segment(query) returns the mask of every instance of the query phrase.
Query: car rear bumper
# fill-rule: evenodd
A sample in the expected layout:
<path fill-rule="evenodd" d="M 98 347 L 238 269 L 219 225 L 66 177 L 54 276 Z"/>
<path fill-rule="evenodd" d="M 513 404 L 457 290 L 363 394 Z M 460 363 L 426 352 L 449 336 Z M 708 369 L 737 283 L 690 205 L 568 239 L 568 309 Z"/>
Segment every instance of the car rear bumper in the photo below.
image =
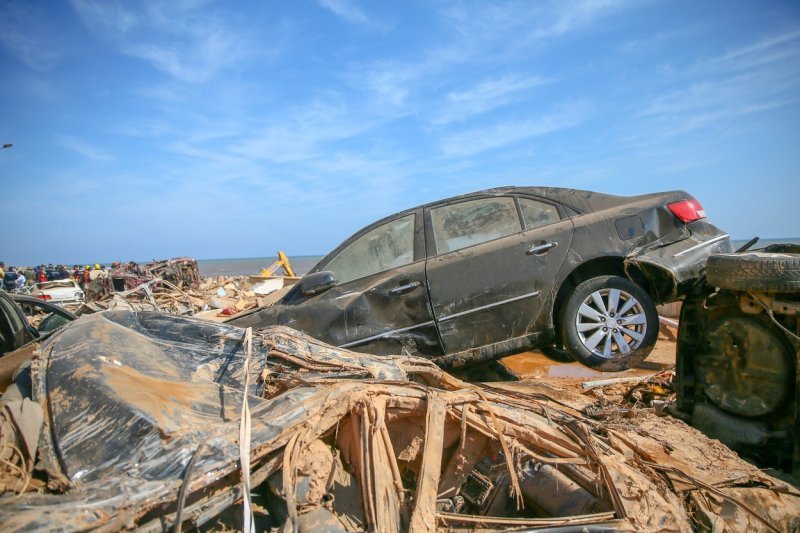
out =
<path fill-rule="evenodd" d="M 634 267 L 649 281 L 654 290 L 656 299 L 663 302 L 679 299 L 701 278 L 705 276 L 706 261 L 710 255 L 734 251 L 729 235 L 703 219 L 689 224 L 680 237 L 669 242 L 657 241 L 638 249 L 626 258 L 626 270 Z"/>

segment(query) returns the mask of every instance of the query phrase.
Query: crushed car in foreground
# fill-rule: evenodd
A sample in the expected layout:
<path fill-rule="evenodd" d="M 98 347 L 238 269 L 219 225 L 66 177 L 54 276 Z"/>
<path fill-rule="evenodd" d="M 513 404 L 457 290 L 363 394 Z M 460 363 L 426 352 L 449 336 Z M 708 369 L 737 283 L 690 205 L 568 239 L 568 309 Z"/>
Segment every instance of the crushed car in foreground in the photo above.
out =
<path fill-rule="evenodd" d="M 280 527 L 302 531 L 427 531 L 447 528 L 494 530 L 575 527 L 590 530 L 684 531 L 696 527 L 780 531 L 799 527 L 800 490 L 764 474 L 677 420 L 639 432 L 634 425 L 601 423 L 583 415 L 584 397 L 553 396 L 542 389 L 528 393 L 460 382 L 425 359 L 405 356 L 376 356 L 338 349 L 281 326 L 258 331 L 152 312 L 108 311 L 80 318 L 45 341 L 2 398 L 0 445 L 3 457 L 0 481 L 0 526 L 5 531 L 110 529 L 160 530 L 190 526 L 248 529 L 252 510 L 259 528 Z"/>

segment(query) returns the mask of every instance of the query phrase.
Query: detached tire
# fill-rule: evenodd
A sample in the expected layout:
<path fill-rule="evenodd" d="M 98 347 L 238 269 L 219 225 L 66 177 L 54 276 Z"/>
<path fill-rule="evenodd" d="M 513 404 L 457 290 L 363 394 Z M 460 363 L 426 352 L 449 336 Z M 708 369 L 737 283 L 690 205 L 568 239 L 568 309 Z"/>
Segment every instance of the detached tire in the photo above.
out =
<path fill-rule="evenodd" d="M 656 308 L 651 298 L 642 288 L 625 278 L 618 276 L 599 276 L 583 282 L 574 289 L 565 302 L 559 319 L 564 345 L 578 361 L 587 366 L 602 371 L 621 371 L 636 366 L 649 355 L 657 339 L 659 326 Z"/>
<path fill-rule="evenodd" d="M 708 283 L 715 287 L 732 290 L 743 291 L 772 291 L 790 293 L 800 293 L 800 254 L 755 252 L 742 253 L 716 254 L 708 258 L 706 273 Z"/>

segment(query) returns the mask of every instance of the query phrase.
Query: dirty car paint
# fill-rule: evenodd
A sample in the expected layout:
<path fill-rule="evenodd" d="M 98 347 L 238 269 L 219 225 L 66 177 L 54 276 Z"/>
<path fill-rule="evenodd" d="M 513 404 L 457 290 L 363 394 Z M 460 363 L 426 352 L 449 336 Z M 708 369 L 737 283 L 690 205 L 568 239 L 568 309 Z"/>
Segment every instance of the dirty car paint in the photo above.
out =
<path fill-rule="evenodd" d="M 377 354 L 405 353 L 428 357 L 444 367 L 460 366 L 518 353 L 556 339 L 558 307 L 572 288 L 589 275 L 626 275 L 647 290 L 657 304 L 680 299 L 702 275 L 707 255 L 732 250 L 729 236 L 703 219 L 684 225 L 666 208 L 666 204 L 692 198 L 682 190 L 626 197 L 579 190 L 542 187 L 507 187 L 477 192 L 408 210 L 377 222 L 354 235 L 321 260 L 309 274 L 325 271 L 328 264 L 355 239 L 387 221 L 416 213 L 415 264 L 352 281 L 318 296 L 302 296 L 302 281 L 279 302 L 235 317 L 227 322 L 245 327 L 287 325 L 335 345 Z M 429 217 L 432 209 L 449 203 L 500 196 L 526 198 L 557 206 L 562 220 L 493 241 L 438 255 Z M 402 299 L 388 296 L 392 288 L 413 281 L 420 286 Z M 556 242 L 555 247 L 540 255 L 525 255 L 532 246 Z"/>

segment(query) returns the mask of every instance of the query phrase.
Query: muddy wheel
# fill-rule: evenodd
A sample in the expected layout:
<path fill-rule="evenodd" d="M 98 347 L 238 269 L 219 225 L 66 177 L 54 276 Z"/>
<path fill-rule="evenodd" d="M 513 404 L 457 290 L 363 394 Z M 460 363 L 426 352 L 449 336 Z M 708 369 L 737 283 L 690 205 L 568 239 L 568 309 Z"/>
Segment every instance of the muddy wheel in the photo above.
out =
<path fill-rule="evenodd" d="M 587 366 L 602 371 L 621 371 L 635 366 L 647 357 L 655 344 L 658 333 L 658 316 L 653 301 L 645 291 L 627 279 L 617 276 L 601 276 L 587 280 L 576 287 L 570 295 L 562 309 L 560 324 L 564 344 L 577 360 Z"/>
<path fill-rule="evenodd" d="M 710 285 L 720 288 L 742 291 L 773 291 L 795 293 L 800 292 L 800 254 L 780 253 L 749 252 L 745 253 L 716 254 L 709 257 L 707 264 L 707 280 Z"/>

